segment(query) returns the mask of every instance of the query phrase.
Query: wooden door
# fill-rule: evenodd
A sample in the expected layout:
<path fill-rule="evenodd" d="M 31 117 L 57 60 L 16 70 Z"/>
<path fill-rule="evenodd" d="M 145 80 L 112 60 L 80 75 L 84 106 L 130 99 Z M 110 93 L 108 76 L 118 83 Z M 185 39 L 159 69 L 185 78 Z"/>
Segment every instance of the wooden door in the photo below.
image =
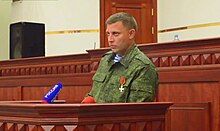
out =
<path fill-rule="evenodd" d="M 110 15 L 115 13 L 118 12 L 125 12 L 130 14 L 134 16 L 137 22 L 138 26 L 138 31 L 136 37 L 136 42 L 137 44 L 146 43 L 157 42 L 157 1 L 155 0 L 100 0 L 100 27 L 100 46 L 103 47 L 108 47 L 107 36 L 106 38 L 105 32 L 106 28 L 105 21 Z"/>

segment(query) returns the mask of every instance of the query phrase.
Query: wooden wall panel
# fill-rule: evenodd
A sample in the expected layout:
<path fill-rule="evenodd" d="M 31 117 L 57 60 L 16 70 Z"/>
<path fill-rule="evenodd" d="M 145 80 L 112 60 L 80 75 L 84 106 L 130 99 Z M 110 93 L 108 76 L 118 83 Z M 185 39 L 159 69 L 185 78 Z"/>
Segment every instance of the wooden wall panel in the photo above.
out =
<path fill-rule="evenodd" d="M 210 102 L 210 112 L 212 112 L 210 115 L 210 126 L 212 131 L 218 131 L 220 127 L 219 125 L 220 113 L 219 115 L 220 103 L 220 69 L 220 65 L 218 64 L 213 64 L 211 65 L 203 65 L 197 66 L 199 65 L 192 65 L 187 67 L 185 66 L 180 67 L 182 68 L 177 67 L 167 68 L 169 67 L 164 67 L 158 68 L 159 72 L 160 85 L 159 85 L 157 102 L 158 101 L 171 101 L 175 103 L 181 103 L 185 102 L 189 103 Z M 209 128 L 207 127 L 207 125 L 205 129 Z M 174 115 L 177 116 L 177 113 Z M 181 111 L 179 114 L 181 115 Z"/>
<path fill-rule="evenodd" d="M 51 87 L 45 86 L 26 86 L 22 87 L 23 89 L 22 100 L 41 100 L 45 94 L 49 91 Z"/>
<path fill-rule="evenodd" d="M 85 74 L 80 73 L 70 74 L 66 73 L 68 74 L 52 75 L 40 75 L 20 76 L 7 77 L 1 78 L 0 76 L 1 85 L 5 85 L 0 90 L 2 94 L 0 96 L 0 100 L 41 100 L 45 94 L 46 93 L 58 82 L 59 82 L 64 86 L 59 94 L 57 99 L 60 99 L 65 100 L 69 103 L 77 103 L 81 102 L 85 95 L 91 89 L 92 79 L 92 75 L 89 73 L 83 73 Z"/>
<path fill-rule="evenodd" d="M 207 129 L 211 128 L 211 131 L 220 131 L 220 38 L 213 38 L 211 39 L 206 39 L 186 41 L 163 43 L 142 44 L 138 46 L 152 61 L 158 69 L 160 82 L 158 90 L 157 101 L 165 101 L 177 103 L 183 102 L 192 103 L 210 102 L 210 114 L 210 118 L 209 125 L 202 128 Z M 59 100 L 63 99 L 70 103 L 79 103 L 87 92 L 91 89 L 92 83 L 92 77 L 98 67 L 99 62 L 103 54 L 109 50 L 109 48 L 103 48 L 101 49 L 87 50 L 87 54 L 47 57 L 33 58 L 13 60 L 0 61 L 0 100 L 26 100 L 41 99 L 43 94 L 52 86 L 57 82 L 61 82 L 64 88 L 58 96 Z M 186 113 L 188 116 L 195 113 L 195 117 L 198 119 L 197 124 L 205 124 L 199 119 L 207 119 L 202 114 L 199 118 L 200 111 L 196 110 L 191 111 L 185 110 L 180 111 L 178 110 L 174 110 L 172 115 L 168 116 L 171 121 L 175 121 L 178 117 L 182 118 L 179 121 L 184 123 L 187 119 L 180 115 Z M 170 128 L 176 129 L 175 125 L 170 124 Z M 185 127 L 189 129 L 193 127 Z M 187 126 L 185 123 L 183 127 Z"/>
<path fill-rule="evenodd" d="M 219 82 L 203 82 L 177 83 L 173 82 L 173 83 L 160 84 L 158 92 L 158 96 L 157 101 L 171 101 L 175 103 L 193 103 L 210 102 L 210 112 L 213 112 L 210 115 L 210 123 L 211 121 L 213 122 L 206 126 L 203 126 L 207 129 L 209 125 L 211 127 L 213 131 L 217 131 L 219 128 L 219 119 L 220 113 L 219 115 L 220 103 L 220 98 L 219 100 L 220 92 L 220 86 Z M 185 110 L 181 111 L 180 113 L 178 109 L 174 116 L 177 117 L 178 115 L 182 115 Z M 192 113 L 198 110 L 193 110 L 193 112 L 188 113 L 190 114 L 194 114 L 196 113 Z M 169 116 L 172 117 L 170 118 L 175 120 L 177 118 L 173 118 L 173 116 Z M 201 122 L 199 120 L 197 124 Z M 187 109 L 186 114 L 188 111 Z M 176 124 L 171 124 L 174 125 Z M 194 130 L 189 130 L 192 131 Z"/>
<path fill-rule="evenodd" d="M 168 119 L 167 127 L 167 131 L 211 131 L 211 127 L 210 123 L 211 119 L 210 114 L 210 103 L 178 103 L 176 104 L 175 104 L 171 107 L 170 107 L 168 115 L 170 119 Z"/>
<path fill-rule="evenodd" d="M 56 98 L 57 99 L 61 100 L 65 100 L 68 103 L 78 103 L 82 101 L 85 95 L 85 94 L 89 92 L 91 88 L 91 86 L 66 86 L 64 85 Z M 30 87 L 23 87 L 23 91 L 22 100 L 41 100 L 43 97 L 54 85 L 49 85 L 51 86 L 46 86 L 42 87 L 38 86 Z M 10 97 L 9 95 L 8 97 Z M 6 98 L 5 100 L 7 100 Z M 15 98 L 14 100 L 16 100 Z"/>
<path fill-rule="evenodd" d="M 0 86 L 0 101 L 16 100 L 19 100 L 19 96 L 17 96 L 21 93 L 18 91 L 20 88 L 15 86 L 8 86 L 4 85 L 6 86 Z"/>
<path fill-rule="evenodd" d="M 87 93 L 90 91 L 91 87 L 92 86 L 63 86 L 62 90 L 61 91 L 58 96 L 58 99 L 62 100 L 66 100 L 67 103 L 78 103 L 82 101 Z"/>
<path fill-rule="evenodd" d="M 205 82 L 201 83 L 199 82 L 181 83 L 177 83 L 174 82 L 170 83 L 162 83 L 159 85 L 158 96 L 158 101 L 164 101 L 183 102 L 207 102 L 214 101 L 214 99 L 217 103 L 219 101 L 220 91 L 220 86 L 219 82 Z"/>

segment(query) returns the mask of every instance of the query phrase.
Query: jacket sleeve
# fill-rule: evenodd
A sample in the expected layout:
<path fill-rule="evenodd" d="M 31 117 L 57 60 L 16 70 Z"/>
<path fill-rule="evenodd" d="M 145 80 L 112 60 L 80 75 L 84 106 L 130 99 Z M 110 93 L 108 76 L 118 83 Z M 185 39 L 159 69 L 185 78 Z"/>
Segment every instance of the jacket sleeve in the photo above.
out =
<path fill-rule="evenodd" d="M 136 72 L 136 75 L 134 79 L 131 84 L 130 88 L 130 92 L 127 98 L 127 102 L 147 102 L 154 101 L 156 94 L 158 86 L 158 74 L 157 70 L 153 65 L 149 64 L 148 66 L 142 68 Z"/>

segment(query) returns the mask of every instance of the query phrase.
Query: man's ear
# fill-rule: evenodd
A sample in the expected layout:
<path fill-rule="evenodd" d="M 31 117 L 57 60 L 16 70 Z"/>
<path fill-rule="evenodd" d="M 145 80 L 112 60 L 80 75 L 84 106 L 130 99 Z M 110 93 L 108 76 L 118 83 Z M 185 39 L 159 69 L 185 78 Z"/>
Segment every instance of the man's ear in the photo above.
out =
<path fill-rule="evenodd" d="M 130 29 L 129 32 L 129 39 L 134 39 L 136 33 L 135 29 Z"/>

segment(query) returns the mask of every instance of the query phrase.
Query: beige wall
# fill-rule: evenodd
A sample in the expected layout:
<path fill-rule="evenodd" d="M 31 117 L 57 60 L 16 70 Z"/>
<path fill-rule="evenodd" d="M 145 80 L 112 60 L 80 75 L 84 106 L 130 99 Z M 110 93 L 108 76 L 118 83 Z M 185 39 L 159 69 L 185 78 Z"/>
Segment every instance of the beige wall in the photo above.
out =
<path fill-rule="evenodd" d="M 30 22 L 45 23 L 45 32 L 68 31 L 81 30 L 85 30 L 88 32 L 73 33 L 49 34 L 45 35 L 45 56 L 63 55 L 81 53 L 85 53 L 87 49 L 94 49 L 94 43 L 96 43 L 96 48 L 100 48 L 99 39 L 99 31 L 93 32 L 89 32 L 91 30 L 99 30 L 99 0 L 66 0 L 34 1 L 24 0 L 20 2 L 14 2 L 12 6 L 12 21 L 13 23 L 21 21 Z"/>
<path fill-rule="evenodd" d="M 206 38 L 219 37 L 220 35 L 220 24 L 217 26 L 202 26 L 205 24 L 220 22 L 220 7 L 219 9 L 220 1 L 218 0 L 210 0 L 212 1 L 204 0 L 158 0 L 158 30 L 168 29 L 172 28 L 189 26 L 194 25 L 199 25 L 198 28 L 193 28 L 185 30 L 180 30 L 171 32 L 161 33 L 158 34 L 158 40 L 159 42 L 172 41 L 173 39 L 174 34 L 179 34 L 180 40 L 188 40 L 193 39 Z"/>
<path fill-rule="evenodd" d="M 11 1 L 0 1 L 0 60 L 8 59 L 9 57 L 9 27 L 10 23 L 11 9 Z"/>
<path fill-rule="evenodd" d="M 46 24 L 46 32 L 51 31 L 80 30 L 95 29 L 100 30 L 99 15 L 99 0 L 62 0 L 38 1 L 22 0 L 22 2 L 16 2 L 11 5 L 11 0 L 6 1 L 0 1 L 0 18 L 1 22 L 0 27 L 0 60 L 9 58 L 9 26 L 10 22 L 26 21 L 37 22 L 42 22 Z M 220 0 L 214 0 L 210 1 L 204 0 L 157 0 L 158 6 L 158 30 L 168 29 L 173 28 L 185 26 L 197 25 L 211 23 L 216 22 L 220 22 L 220 8 L 217 6 L 220 5 Z M 46 35 L 46 56 L 57 55 L 62 55 L 78 53 L 83 53 L 86 49 L 90 49 L 94 48 L 94 43 L 97 43 L 95 48 L 99 48 L 99 32 L 75 33 L 64 34 Z M 158 42 L 173 41 L 173 34 L 179 34 L 180 40 L 184 40 L 204 38 L 219 37 L 220 35 L 220 26 L 208 26 L 210 27 L 205 27 L 161 33 L 158 34 Z"/>

